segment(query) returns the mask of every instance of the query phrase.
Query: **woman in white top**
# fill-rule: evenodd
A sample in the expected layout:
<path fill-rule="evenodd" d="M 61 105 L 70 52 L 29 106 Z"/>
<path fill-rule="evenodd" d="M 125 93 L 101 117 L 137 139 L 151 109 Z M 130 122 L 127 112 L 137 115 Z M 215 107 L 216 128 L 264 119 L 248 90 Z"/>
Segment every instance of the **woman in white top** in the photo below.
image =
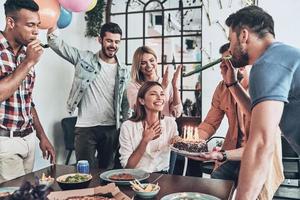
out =
<path fill-rule="evenodd" d="M 169 168 L 170 154 L 170 147 L 169 147 L 171 139 L 178 134 L 176 121 L 174 117 L 162 117 L 161 112 L 165 103 L 165 95 L 161 84 L 155 81 L 150 81 L 144 83 L 139 90 L 134 114 L 131 118 L 122 124 L 119 138 L 120 146 L 120 159 L 121 165 L 125 168 L 137 168 L 149 172 L 167 172 Z"/>
<path fill-rule="evenodd" d="M 161 113 L 166 116 L 179 117 L 182 113 L 183 109 L 178 88 L 178 79 L 180 76 L 181 69 L 181 65 L 177 67 L 177 69 L 174 75 L 171 83 L 169 83 L 168 78 L 168 67 L 164 74 L 163 78 L 159 77 L 157 73 L 158 64 L 157 61 L 157 57 L 153 49 L 147 46 L 142 46 L 137 48 L 134 54 L 133 59 L 131 73 L 131 80 L 128 84 L 127 91 L 127 96 L 130 108 L 133 110 L 136 103 L 137 92 L 143 83 L 147 81 L 156 81 L 162 84 L 165 94 L 165 105 Z"/>

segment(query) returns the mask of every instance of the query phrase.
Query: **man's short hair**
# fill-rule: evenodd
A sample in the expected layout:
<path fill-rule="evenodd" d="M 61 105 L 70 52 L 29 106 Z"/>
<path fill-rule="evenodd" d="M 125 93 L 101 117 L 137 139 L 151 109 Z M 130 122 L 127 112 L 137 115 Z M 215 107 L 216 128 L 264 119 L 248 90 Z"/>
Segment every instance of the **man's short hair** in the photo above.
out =
<path fill-rule="evenodd" d="M 102 38 L 104 37 L 106 32 L 108 32 L 116 34 L 120 34 L 122 37 L 122 31 L 119 25 L 115 23 L 111 22 L 107 22 L 109 23 L 104 23 L 106 24 L 102 25 L 100 32 L 100 37 Z"/>
<path fill-rule="evenodd" d="M 15 12 L 17 12 L 22 9 L 26 9 L 31 11 L 36 12 L 39 10 L 39 7 L 37 3 L 32 0 L 7 0 L 4 5 L 5 15 L 7 16 L 15 14 Z"/>
<path fill-rule="evenodd" d="M 239 36 L 241 29 L 247 27 L 252 31 L 257 34 L 259 38 L 262 38 L 268 33 L 272 34 L 275 38 L 274 26 L 274 22 L 272 16 L 270 15 L 261 8 L 257 6 L 251 5 L 253 6 L 248 6 L 239 10 L 235 13 L 231 14 L 226 20 L 226 24 L 227 26 L 232 28 L 232 30 L 236 32 L 238 36 Z"/>
<path fill-rule="evenodd" d="M 230 44 L 231 43 L 227 43 L 223 45 L 222 45 L 219 50 L 219 53 L 222 54 L 229 50 Z"/>

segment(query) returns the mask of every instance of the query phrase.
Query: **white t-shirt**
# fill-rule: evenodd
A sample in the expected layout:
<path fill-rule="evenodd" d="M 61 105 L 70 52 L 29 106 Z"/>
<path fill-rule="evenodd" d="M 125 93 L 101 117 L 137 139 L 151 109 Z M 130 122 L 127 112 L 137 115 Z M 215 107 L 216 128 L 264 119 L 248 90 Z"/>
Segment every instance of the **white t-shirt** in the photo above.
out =
<path fill-rule="evenodd" d="M 101 125 L 104 126 L 115 125 L 116 123 L 114 105 L 113 106 L 114 98 L 114 94 L 115 80 L 117 72 L 117 64 L 109 64 L 105 62 L 99 58 L 99 61 L 101 65 L 101 69 L 96 78 L 89 86 L 81 101 L 81 103 L 78 109 L 78 117 L 76 127 L 89 127 Z"/>
<path fill-rule="evenodd" d="M 149 142 L 147 146 L 144 154 L 139 162 L 136 167 L 137 169 L 141 169 L 147 172 L 157 172 L 162 170 L 166 171 L 169 169 L 170 155 L 170 141 L 174 136 L 178 135 L 177 125 L 174 118 L 165 116 L 161 121 L 162 134 L 156 139 Z M 122 124 L 119 138 L 120 144 L 120 149 L 119 151 L 121 156 L 120 159 L 121 164 L 124 168 L 126 166 L 129 158 L 136 149 L 140 143 L 142 139 L 144 129 L 142 122 L 133 122 L 128 120 Z"/>

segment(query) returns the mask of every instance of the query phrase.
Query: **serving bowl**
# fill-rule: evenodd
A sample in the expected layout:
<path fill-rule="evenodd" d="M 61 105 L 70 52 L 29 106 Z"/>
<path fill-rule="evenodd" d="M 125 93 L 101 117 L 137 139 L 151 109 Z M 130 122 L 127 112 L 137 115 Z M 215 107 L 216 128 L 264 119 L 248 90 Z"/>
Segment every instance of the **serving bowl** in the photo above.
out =
<path fill-rule="evenodd" d="M 74 173 L 70 174 L 67 174 L 57 177 L 56 180 L 58 184 L 62 190 L 80 189 L 86 188 L 88 187 L 92 179 L 92 176 L 89 174 Z"/>
<path fill-rule="evenodd" d="M 148 183 L 139 184 L 142 186 L 142 188 L 136 187 L 132 187 L 132 188 L 137 196 L 138 196 L 145 199 L 149 199 L 154 197 L 158 194 L 160 190 L 160 186 L 159 186 L 155 184 Z"/>

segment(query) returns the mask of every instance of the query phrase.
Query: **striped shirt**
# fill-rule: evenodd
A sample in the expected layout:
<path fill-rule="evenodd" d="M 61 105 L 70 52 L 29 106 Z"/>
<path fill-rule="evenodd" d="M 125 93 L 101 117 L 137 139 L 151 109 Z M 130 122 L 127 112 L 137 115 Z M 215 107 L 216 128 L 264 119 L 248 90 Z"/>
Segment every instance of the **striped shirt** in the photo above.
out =
<path fill-rule="evenodd" d="M 33 67 L 11 97 L 1 102 L 0 103 L 0 127 L 7 130 L 14 131 L 16 130 L 21 131 L 32 127 L 32 120 L 31 109 L 33 104 L 32 99 L 32 91 L 34 86 L 35 78 L 35 73 Z M 20 48 L 16 55 L 14 53 L 11 47 L 6 39 L 0 31 L 0 80 L 8 76 L 14 72 L 18 66 L 24 59 L 26 55 L 26 51 L 24 46 Z"/>

